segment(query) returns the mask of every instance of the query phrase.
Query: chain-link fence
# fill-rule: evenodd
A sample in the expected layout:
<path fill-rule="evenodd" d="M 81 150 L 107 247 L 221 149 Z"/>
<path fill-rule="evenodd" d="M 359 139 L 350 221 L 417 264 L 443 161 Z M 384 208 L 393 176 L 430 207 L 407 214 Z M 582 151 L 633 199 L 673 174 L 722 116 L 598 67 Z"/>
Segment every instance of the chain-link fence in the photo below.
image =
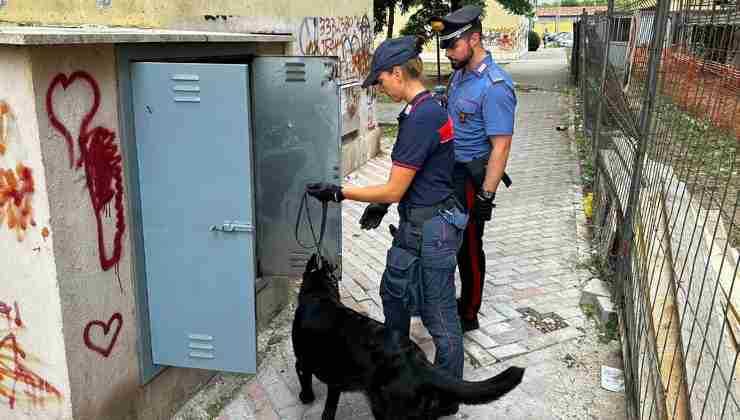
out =
<path fill-rule="evenodd" d="M 628 0 L 616 3 L 611 0 L 607 14 L 583 16 L 577 26 L 572 63 L 580 94 L 585 132 L 591 139 L 593 166 L 593 227 L 598 251 L 617 265 L 615 288 L 623 346 L 628 413 L 633 419 L 740 419 L 739 349 L 740 331 L 740 284 L 737 280 L 740 238 L 738 143 L 740 132 L 740 0 Z"/>

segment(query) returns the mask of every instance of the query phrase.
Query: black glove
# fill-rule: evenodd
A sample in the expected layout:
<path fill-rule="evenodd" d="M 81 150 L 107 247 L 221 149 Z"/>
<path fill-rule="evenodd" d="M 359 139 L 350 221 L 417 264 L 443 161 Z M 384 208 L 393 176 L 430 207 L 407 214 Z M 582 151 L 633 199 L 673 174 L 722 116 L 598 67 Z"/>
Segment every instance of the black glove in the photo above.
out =
<path fill-rule="evenodd" d="M 472 215 L 476 220 L 483 222 L 490 221 L 492 216 L 492 211 L 495 206 L 493 202 L 495 198 L 495 193 L 488 199 L 483 197 L 480 193 L 477 193 L 474 202 L 473 206 Z"/>
<path fill-rule="evenodd" d="M 329 183 L 310 183 L 306 185 L 306 189 L 307 193 L 322 202 L 334 201 L 338 203 L 342 201 L 344 197 L 340 186 Z"/>
<path fill-rule="evenodd" d="M 377 228 L 381 222 L 383 218 L 387 212 L 390 204 L 378 203 L 372 203 L 367 206 L 362 216 L 359 221 L 362 229 L 368 230 Z"/>

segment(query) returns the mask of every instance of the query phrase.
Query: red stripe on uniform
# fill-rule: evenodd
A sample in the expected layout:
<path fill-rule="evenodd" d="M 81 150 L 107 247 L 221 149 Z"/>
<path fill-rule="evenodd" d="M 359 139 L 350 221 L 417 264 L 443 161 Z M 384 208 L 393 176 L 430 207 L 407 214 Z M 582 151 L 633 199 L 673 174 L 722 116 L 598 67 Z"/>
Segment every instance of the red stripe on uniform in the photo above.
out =
<path fill-rule="evenodd" d="M 445 143 L 450 141 L 454 139 L 454 128 L 452 120 L 449 116 L 448 119 L 444 126 L 441 127 L 438 131 L 440 138 L 440 143 Z"/>
<path fill-rule="evenodd" d="M 476 317 L 475 309 L 479 304 L 481 300 L 481 276 L 479 264 L 479 253 L 477 248 L 476 225 L 474 218 L 470 218 L 468 225 L 468 250 L 471 260 L 471 267 L 473 276 L 471 288 L 471 299 L 470 306 L 464 309 L 464 315 L 469 321 Z M 468 209 L 472 209 L 474 202 L 474 188 L 471 180 L 467 180 L 466 185 L 466 194 Z"/>
<path fill-rule="evenodd" d="M 416 166 L 396 161 L 392 161 L 393 165 L 409 169 L 412 169 L 417 171 L 421 169 L 420 168 Z"/>

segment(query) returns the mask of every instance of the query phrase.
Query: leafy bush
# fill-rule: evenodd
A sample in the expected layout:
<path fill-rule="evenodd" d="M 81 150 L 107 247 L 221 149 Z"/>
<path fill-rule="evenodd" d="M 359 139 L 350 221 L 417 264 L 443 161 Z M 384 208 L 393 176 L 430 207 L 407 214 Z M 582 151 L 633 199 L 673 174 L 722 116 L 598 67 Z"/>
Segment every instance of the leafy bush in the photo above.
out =
<path fill-rule="evenodd" d="M 528 50 L 531 51 L 537 51 L 540 45 L 541 39 L 538 33 L 537 33 L 533 31 L 529 31 L 528 36 Z"/>

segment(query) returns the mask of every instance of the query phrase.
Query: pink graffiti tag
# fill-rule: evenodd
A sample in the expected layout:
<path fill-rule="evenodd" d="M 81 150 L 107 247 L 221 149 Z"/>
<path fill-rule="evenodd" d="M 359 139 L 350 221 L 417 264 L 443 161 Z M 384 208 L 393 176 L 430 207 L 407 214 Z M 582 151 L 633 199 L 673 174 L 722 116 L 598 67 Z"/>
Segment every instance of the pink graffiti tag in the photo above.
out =
<path fill-rule="evenodd" d="M 77 71 L 68 76 L 59 73 L 51 82 L 47 92 L 46 101 L 47 110 L 51 125 L 60 133 L 67 143 L 70 165 L 73 170 L 84 169 L 87 187 L 97 223 L 99 257 L 102 269 L 106 271 L 113 267 L 119 262 L 122 252 L 122 237 L 125 229 L 123 198 L 122 160 L 115 141 L 116 133 L 103 127 L 88 129 L 100 106 L 101 98 L 100 89 L 94 78 L 85 71 Z M 75 82 L 80 82 L 88 85 L 92 91 L 92 105 L 81 119 L 77 141 L 79 149 L 79 156 L 75 163 L 74 142 L 69 129 L 61 122 L 54 108 L 53 97 L 58 88 L 65 90 Z M 109 207 L 112 202 L 116 211 L 116 226 L 113 242 L 113 255 L 108 257 L 103 229 L 102 217 L 103 213 L 109 213 Z"/>

